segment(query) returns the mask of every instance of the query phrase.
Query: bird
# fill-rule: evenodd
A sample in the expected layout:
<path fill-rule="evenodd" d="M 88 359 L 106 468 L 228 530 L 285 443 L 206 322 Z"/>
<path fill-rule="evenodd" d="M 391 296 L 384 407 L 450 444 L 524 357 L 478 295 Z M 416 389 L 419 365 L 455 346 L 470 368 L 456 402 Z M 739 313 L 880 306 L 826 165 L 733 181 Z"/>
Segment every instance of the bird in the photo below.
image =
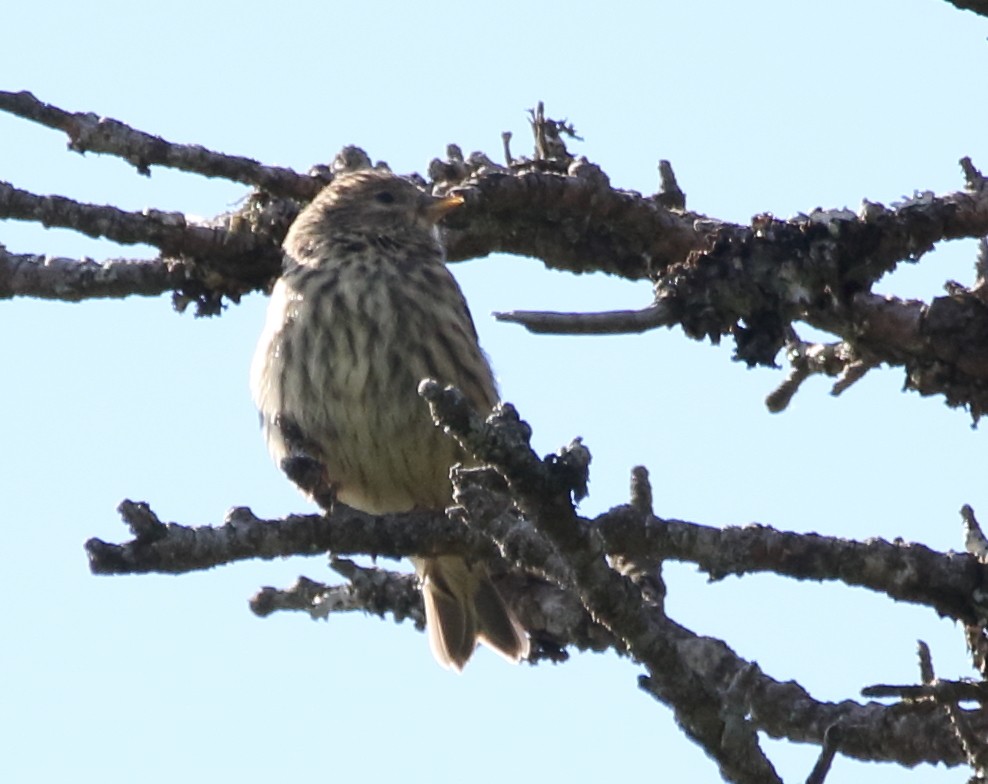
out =
<path fill-rule="evenodd" d="M 298 214 L 283 242 L 283 269 L 271 292 L 266 321 L 251 364 L 251 390 L 272 459 L 311 496 L 319 500 L 318 487 L 328 488 L 330 498 L 373 515 L 444 509 L 452 502 L 451 465 L 475 463 L 471 456 L 436 426 L 417 386 L 425 377 L 458 387 L 477 410 L 489 412 L 499 400 L 496 382 L 461 289 L 447 267 L 438 222 L 464 201 L 459 195 L 434 196 L 408 180 L 380 168 L 340 173 Z M 430 648 L 439 665 L 461 672 L 479 641 L 513 663 L 527 658 L 531 647 L 524 628 L 496 590 L 484 565 L 455 555 L 412 558 L 420 580 Z"/>

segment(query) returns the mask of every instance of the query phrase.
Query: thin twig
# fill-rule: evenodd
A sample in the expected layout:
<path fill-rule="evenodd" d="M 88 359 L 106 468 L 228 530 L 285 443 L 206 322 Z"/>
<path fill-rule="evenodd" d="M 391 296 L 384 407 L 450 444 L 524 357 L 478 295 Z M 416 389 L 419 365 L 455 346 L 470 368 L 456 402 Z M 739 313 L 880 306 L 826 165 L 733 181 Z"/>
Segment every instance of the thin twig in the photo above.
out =
<path fill-rule="evenodd" d="M 684 210 L 686 206 L 686 195 L 681 189 L 677 181 L 670 162 L 666 160 L 659 161 L 660 189 L 655 198 L 658 203 L 667 208 L 671 209 Z"/>
<path fill-rule="evenodd" d="M 967 504 L 963 504 L 960 513 L 962 518 L 965 536 L 965 550 L 983 561 L 988 561 L 988 541 L 975 515 L 973 508 Z"/>
<path fill-rule="evenodd" d="M 59 195 L 39 195 L 17 188 L 7 182 L 0 182 L 0 217 L 39 222 L 47 227 L 57 226 L 71 229 L 94 238 L 106 238 L 122 244 L 152 244 L 169 255 L 187 254 L 206 258 L 218 255 L 243 255 L 252 252 L 258 244 L 258 238 L 249 231 L 237 232 L 190 222 L 183 213 L 148 210 L 139 213 L 124 211 L 112 206 L 82 203 Z"/>
<path fill-rule="evenodd" d="M 940 614 L 969 624 L 977 623 L 984 609 L 977 603 L 978 592 L 988 581 L 988 567 L 972 555 L 938 552 L 918 544 L 872 540 L 865 542 L 783 531 L 761 525 L 715 527 L 646 516 L 630 505 L 617 506 L 588 523 L 608 556 L 657 563 L 665 559 L 694 563 L 716 580 L 729 575 L 771 573 L 803 580 L 837 580 L 884 594 L 894 599 L 932 607 Z M 498 555 L 485 536 L 492 536 L 506 546 L 506 557 L 533 565 L 538 574 L 557 575 L 565 571 L 554 551 L 509 504 L 484 509 L 471 499 L 472 510 L 490 520 L 480 537 L 457 518 L 412 514 L 372 516 L 338 504 L 331 515 L 295 515 L 273 520 L 260 519 L 244 508 L 233 509 L 223 526 L 199 528 L 171 523 L 162 526 L 154 537 L 141 536 L 117 545 L 93 539 L 86 545 L 94 574 L 178 573 L 203 569 L 248 558 L 268 558 L 333 551 L 339 553 L 376 553 L 393 557 L 431 553 L 472 553 L 487 559 Z M 138 505 L 128 501 L 121 504 L 121 513 L 128 525 Z"/>
<path fill-rule="evenodd" d="M 425 619 L 416 577 L 411 574 L 393 572 L 376 568 L 364 568 L 344 559 L 333 559 L 333 569 L 345 574 L 349 581 L 347 585 L 327 585 L 302 576 L 286 590 L 269 587 L 261 588 L 250 601 L 250 609 L 261 618 L 279 611 L 301 611 L 316 619 L 325 619 L 334 613 L 362 611 L 383 617 L 385 613 L 392 614 L 398 623 L 409 617 L 420 631 L 425 628 Z"/>
<path fill-rule="evenodd" d="M 0 245 L 0 297 L 29 296 L 70 301 L 99 297 L 150 296 L 172 291 L 179 311 L 189 302 L 197 302 L 199 315 L 212 315 L 220 310 L 222 296 L 237 301 L 243 293 L 261 288 L 280 270 L 281 254 L 278 244 L 297 208 L 272 200 L 248 200 L 239 212 L 223 216 L 209 224 L 189 221 L 184 214 L 147 209 L 139 213 L 124 211 L 112 206 L 82 203 L 62 196 L 33 194 L 0 181 L 0 218 L 12 218 L 72 229 L 93 238 L 105 238 L 121 244 L 147 244 L 159 248 L 162 257 L 149 261 L 108 260 L 102 263 L 10 254 Z"/>
<path fill-rule="evenodd" d="M 975 701 L 980 703 L 988 702 L 988 683 L 972 681 L 949 681 L 934 679 L 934 681 L 920 685 L 875 684 L 861 690 L 862 696 L 869 698 L 896 698 L 909 701 L 932 700 L 936 701 L 951 700 L 956 702 Z"/>
<path fill-rule="evenodd" d="M 256 186 L 274 194 L 310 200 L 325 182 L 282 167 L 266 166 L 253 159 L 216 152 L 197 145 L 178 144 L 135 129 L 119 121 L 89 113 L 73 113 L 43 102 L 27 91 L 15 92 L 0 91 L 0 110 L 64 132 L 70 137 L 69 148 L 80 153 L 88 151 L 111 154 L 128 161 L 143 175 L 150 176 L 150 166 L 157 165 L 207 176 L 221 178 Z"/>
<path fill-rule="evenodd" d="M 805 784 L 823 784 L 829 772 L 838 749 L 842 734 L 838 724 L 828 727 L 825 735 L 824 744 L 819 757 L 813 769 L 807 779 Z"/>
<path fill-rule="evenodd" d="M 151 260 L 113 259 L 97 262 L 90 258 L 74 259 L 27 254 L 11 254 L 0 244 L 0 299 L 26 296 L 41 299 L 54 299 L 62 301 L 77 301 L 101 298 L 122 298 L 130 296 L 157 296 L 180 287 L 187 281 L 187 274 L 180 260 L 159 258 Z"/>
<path fill-rule="evenodd" d="M 787 331 L 787 358 L 791 367 L 789 375 L 766 399 L 766 407 L 773 413 L 778 413 L 786 409 L 803 382 L 812 375 L 824 375 L 838 378 L 831 391 L 831 395 L 838 396 L 863 377 L 877 363 L 861 359 L 854 347 L 845 341 L 830 343 L 814 343 L 801 340 L 791 326 Z"/>
<path fill-rule="evenodd" d="M 500 321 L 520 324 L 533 333 L 548 334 L 579 334 L 588 335 L 621 334 L 638 333 L 675 323 L 673 309 L 661 302 L 641 310 L 627 310 L 592 313 L 569 313 L 542 311 L 515 311 L 494 313 L 494 317 Z"/>
<path fill-rule="evenodd" d="M 742 718 L 746 729 L 725 733 L 724 697 L 712 680 L 699 673 L 674 642 L 676 630 L 654 604 L 645 602 L 638 586 L 609 566 L 598 534 L 576 515 L 572 501 L 585 495 L 590 453 L 578 440 L 542 461 L 530 447 L 531 430 L 510 404 L 503 404 L 484 422 L 457 389 L 427 379 L 420 384 L 419 393 L 429 402 L 434 419 L 478 459 L 495 467 L 506 479 L 519 506 L 538 531 L 548 538 L 568 563 L 573 585 L 562 586 L 576 591 L 590 615 L 609 630 L 649 672 L 650 692 L 673 709 L 682 728 L 717 761 L 726 779 L 742 783 L 763 784 L 781 781 L 759 746 L 755 729 Z"/>
<path fill-rule="evenodd" d="M 960 710 L 957 697 L 949 684 L 944 685 L 936 678 L 929 646 L 922 639 L 917 643 L 920 662 L 921 679 L 924 685 L 935 687 L 934 701 L 942 707 L 949 720 L 958 741 L 963 749 L 968 762 L 977 777 L 983 779 L 988 763 L 988 744 L 981 735 L 973 730 L 964 713 Z M 985 701 L 980 699 L 981 709 L 984 709 Z"/>
<path fill-rule="evenodd" d="M 977 191 L 985 189 L 986 185 L 986 179 L 982 173 L 973 163 L 969 156 L 965 156 L 958 162 L 964 174 L 966 187 L 970 190 Z"/>

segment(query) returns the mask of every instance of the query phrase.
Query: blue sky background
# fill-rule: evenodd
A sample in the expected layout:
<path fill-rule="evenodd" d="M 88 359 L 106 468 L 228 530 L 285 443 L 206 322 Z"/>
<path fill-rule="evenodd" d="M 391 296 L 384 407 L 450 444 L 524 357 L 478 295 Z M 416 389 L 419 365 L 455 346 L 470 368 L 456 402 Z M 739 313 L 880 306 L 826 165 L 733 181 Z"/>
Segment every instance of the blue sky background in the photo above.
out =
<path fill-rule="evenodd" d="M 164 520 L 213 525 L 235 504 L 269 517 L 310 508 L 267 459 L 247 390 L 247 370 L 266 302 L 255 294 L 211 321 L 173 313 L 168 298 L 65 304 L 23 300 L 0 302 L 0 409 L 5 410 L 0 451 L 0 590 L 6 598 L 0 635 L 0 781 L 146 782 L 393 780 L 440 782 L 649 777 L 717 781 L 716 768 L 676 730 L 670 713 L 635 687 L 640 668 L 612 656 L 576 655 L 565 666 L 513 667 L 482 651 L 459 678 L 439 669 L 413 627 L 354 615 L 317 623 L 293 614 L 255 619 L 246 602 L 260 585 L 288 586 L 299 574 L 330 580 L 324 558 L 241 564 L 189 576 L 93 577 L 81 546 L 88 537 L 128 538 L 113 509 L 123 497 L 149 501 Z M 586 140 L 572 147 L 604 167 L 617 187 L 654 192 L 659 158 L 671 159 L 691 208 L 728 221 L 898 199 L 918 189 L 944 192 L 961 188 L 960 156 L 988 168 L 987 23 L 937 0 L 644 3 L 221 3 L 41 2 L 1 9 L 0 85 L 73 109 L 111 116 L 152 133 L 303 170 L 355 142 L 400 172 L 420 171 L 451 142 L 500 157 L 500 131 L 512 130 L 516 154 L 530 148 L 525 110 L 542 98 L 551 117 L 569 117 Z M 875 371 L 837 400 L 819 378 L 808 382 L 785 414 L 769 415 L 762 401 L 784 375 L 731 363 L 729 347 L 688 342 L 678 330 L 609 338 L 537 337 L 489 318 L 490 311 L 522 308 L 590 310 L 647 305 L 649 285 L 549 272 L 531 259 L 493 257 L 455 265 L 506 397 L 530 420 L 543 453 L 581 434 L 594 455 L 588 515 L 626 500 L 629 469 L 640 462 L 651 469 L 658 514 L 717 525 L 751 523 L 857 538 L 899 536 L 941 549 L 962 548 L 959 507 L 969 502 L 988 519 L 983 432 L 938 400 L 902 393 L 900 371 Z M 915 640 L 928 640 L 941 676 L 970 676 L 960 629 L 928 612 L 848 588 L 750 576 L 710 585 L 689 566 L 668 565 L 669 612 L 698 633 L 717 635 L 778 679 L 796 679 L 822 700 L 852 699 L 865 684 L 916 681 Z M 63 135 L 0 114 L 0 177 L 21 188 L 137 210 L 150 207 L 208 216 L 234 208 L 244 187 L 156 169 L 149 180 L 115 158 L 68 153 Z M 950 279 L 971 283 L 975 247 L 953 243 L 882 283 L 884 291 L 929 299 Z M 12 251 L 103 258 L 154 255 L 28 224 L 4 222 L 0 239 Z M 839 758 L 828 781 L 963 782 L 964 769 L 872 767 Z M 804 781 L 818 750 L 765 742 L 785 781 Z"/>

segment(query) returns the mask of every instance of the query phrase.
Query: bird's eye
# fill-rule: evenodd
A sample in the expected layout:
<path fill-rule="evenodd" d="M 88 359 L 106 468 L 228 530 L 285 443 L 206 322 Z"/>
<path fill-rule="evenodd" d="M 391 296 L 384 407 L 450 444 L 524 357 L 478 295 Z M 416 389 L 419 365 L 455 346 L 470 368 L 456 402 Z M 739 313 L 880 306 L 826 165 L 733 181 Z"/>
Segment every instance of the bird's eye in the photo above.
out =
<path fill-rule="evenodd" d="M 394 203 L 395 199 L 394 195 L 388 191 L 382 191 L 375 194 L 374 199 L 379 202 L 385 204 L 390 204 Z"/>

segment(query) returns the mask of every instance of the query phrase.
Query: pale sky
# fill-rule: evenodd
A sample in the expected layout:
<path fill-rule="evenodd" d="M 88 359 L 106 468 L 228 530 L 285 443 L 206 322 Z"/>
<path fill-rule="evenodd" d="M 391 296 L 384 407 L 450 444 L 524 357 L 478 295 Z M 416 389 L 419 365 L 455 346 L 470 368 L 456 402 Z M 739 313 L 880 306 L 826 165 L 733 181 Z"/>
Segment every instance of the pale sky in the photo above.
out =
<path fill-rule="evenodd" d="M 165 782 L 459 781 L 639 779 L 717 781 L 716 767 L 676 729 L 669 711 L 636 688 L 640 667 L 611 655 L 575 655 L 563 666 L 513 667 L 482 650 L 461 677 L 439 669 L 413 626 L 355 616 L 314 622 L 299 614 L 254 618 L 246 602 L 261 585 L 289 586 L 298 575 L 332 581 L 324 558 L 248 563 L 185 576 L 93 577 L 81 546 L 87 538 L 128 539 L 114 509 L 122 498 L 148 501 L 165 521 L 218 525 L 229 506 L 245 505 L 270 518 L 311 508 L 268 459 L 246 388 L 249 363 L 266 302 L 257 293 L 208 321 L 174 313 L 167 298 L 74 304 L 0 301 L 5 422 L 0 465 L 0 518 L 5 522 L 0 585 L 6 598 L 0 657 L 0 782 Z M 353 142 L 401 172 L 421 171 L 452 142 L 499 158 L 502 130 L 512 130 L 516 155 L 529 148 L 526 110 L 544 99 L 550 117 L 569 117 L 585 140 L 571 147 L 601 166 L 617 187 L 654 192 L 659 158 L 671 159 L 690 208 L 729 221 L 896 200 L 920 190 L 947 192 L 963 187 L 959 157 L 988 168 L 987 22 L 939 0 L 645 3 L 217 3 L 41 2 L 1 10 L 0 89 L 25 89 L 66 109 L 111 116 L 144 131 L 305 171 Z M 712 525 L 757 523 L 859 539 L 900 536 L 942 550 L 963 548 L 958 509 L 967 502 L 988 519 L 983 432 L 938 399 L 902 393 L 902 371 L 879 369 L 836 400 L 824 380 L 810 380 L 785 414 L 769 415 L 762 400 L 785 377 L 782 371 L 749 371 L 730 360 L 730 347 L 691 342 L 678 330 L 611 338 L 539 337 L 488 316 L 510 308 L 592 310 L 647 305 L 649 285 L 549 272 L 532 259 L 493 257 L 455 266 L 504 394 L 533 426 L 535 448 L 547 453 L 581 435 L 593 454 L 588 516 L 626 500 L 630 468 L 644 463 L 652 473 L 657 514 Z M 929 641 L 940 676 L 971 676 L 960 629 L 927 611 L 843 587 L 746 576 L 711 585 L 690 566 L 669 564 L 669 615 L 698 633 L 718 636 L 778 680 L 796 679 L 819 699 L 854 699 L 867 684 L 917 680 L 916 639 Z M 138 210 L 149 207 L 209 216 L 232 209 L 247 191 L 243 186 L 155 169 L 149 180 L 118 159 L 67 152 L 62 134 L 0 114 L 0 178 L 24 189 Z M 974 243 L 956 243 L 883 281 L 881 290 L 929 299 L 947 279 L 973 280 Z M 0 240 L 11 251 L 103 258 L 153 255 L 33 225 L 3 222 Z M 827 782 L 963 782 L 965 769 L 864 766 L 839 757 Z M 766 742 L 767 751 L 785 781 L 805 781 L 818 749 Z"/>

